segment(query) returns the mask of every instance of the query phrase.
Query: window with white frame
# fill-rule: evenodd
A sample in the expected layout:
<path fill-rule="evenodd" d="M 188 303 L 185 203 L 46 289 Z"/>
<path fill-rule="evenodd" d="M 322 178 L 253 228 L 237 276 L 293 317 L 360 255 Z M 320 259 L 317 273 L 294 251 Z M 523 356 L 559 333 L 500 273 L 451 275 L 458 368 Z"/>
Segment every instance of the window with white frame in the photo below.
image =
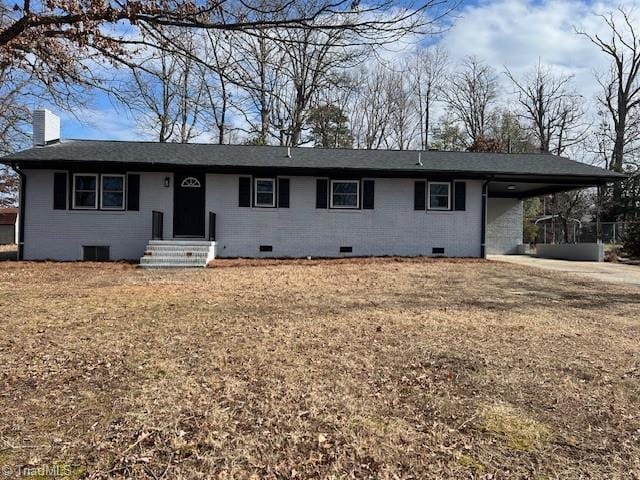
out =
<path fill-rule="evenodd" d="M 359 186 L 360 182 L 357 180 L 331 180 L 331 199 L 330 204 L 331 208 L 352 208 L 356 209 L 359 208 Z"/>
<path fill-rule="evenodd" d="M 254 189 L 255 193 L 254 203 L 256 207 L 275 207 L 275 179 L 255 178 L 255 187 Z"/>
<path fill-rule="evenodd" d="M 101 176 L 101 208 L 104 209 L 120 210 L 124 209 L 124 183 L 125 179 L 124 175 L 114 175 L 110 174 Z"/>
<path fill-rule="evenodd" d="M 450 194 L 451 186 L 450 182 L 429 182 L 428 209 L 433 210 L 450 210 L 451 202 Z"/>
<path fill-rule="evenodd" d="M 74 174 L 73 179 L 73 209 L 98 209 L 98 174 Z"/>

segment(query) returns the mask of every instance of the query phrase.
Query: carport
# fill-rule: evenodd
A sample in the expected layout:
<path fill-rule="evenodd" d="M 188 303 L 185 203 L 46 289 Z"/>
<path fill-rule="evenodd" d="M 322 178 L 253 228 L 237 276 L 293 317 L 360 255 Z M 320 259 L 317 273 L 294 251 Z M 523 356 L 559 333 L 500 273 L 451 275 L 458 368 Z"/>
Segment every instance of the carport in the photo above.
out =
<path fill-rule="evenodd" d="M 577 164 L 573 162 L 569 165 L 560 161 L 556 173 L 550 168 L 548 173 L 530 174 L 525 177 L 517 173 L 511 174 L 496 174 L 489 179 L 486 184 L 487 201 L 486 210 L 486 254 L 491 255 L 509 255 L 523 253 L 523 201 L 528 198 L 575 190 L 600 186 L 623 179 L 624 175 L 613 172 L 607 175 L 602 175 L 602 170 L 583 164 Z M 567 251 L 566 245 L 557 255 L 565 256 Z M 575 174 L 567 175 L 567 166 L 575 170 Z M 564 160 L 560 157 L 549 157 L 559 160 Z M 545 167 L 553 167 L 546 162 Z"/>

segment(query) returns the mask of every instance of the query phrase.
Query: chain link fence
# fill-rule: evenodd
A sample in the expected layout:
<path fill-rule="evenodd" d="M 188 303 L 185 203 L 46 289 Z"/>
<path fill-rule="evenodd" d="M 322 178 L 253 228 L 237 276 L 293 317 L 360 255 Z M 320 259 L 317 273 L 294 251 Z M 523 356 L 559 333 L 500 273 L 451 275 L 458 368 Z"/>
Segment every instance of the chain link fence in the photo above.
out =
<path fill-rule="evenodd" d="M 561 222 L 554 218 L 541 221 L 538 219 L 528 219 L 525 229 L 525 243 L 547 243 L 551 244 L 556 243 L 594 243 L 600 241 L 607 244 L 623 244 L 626 237 L 626 232 L 634 222 L 582 222 L 573 220 L 569 222 L 566 233 L 565 228 Z"/>

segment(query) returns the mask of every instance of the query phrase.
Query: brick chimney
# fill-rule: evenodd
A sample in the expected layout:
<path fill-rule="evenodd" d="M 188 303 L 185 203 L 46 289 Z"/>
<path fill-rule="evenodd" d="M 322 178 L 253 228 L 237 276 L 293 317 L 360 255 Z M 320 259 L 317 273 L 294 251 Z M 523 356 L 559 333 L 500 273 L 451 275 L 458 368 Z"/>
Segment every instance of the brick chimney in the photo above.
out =
<path fill-rule="evenodd" d="M 42 146 L 58 142 L 60 139 L 60 118 L 48 110 L 44 109 L 40 109 L 33 112 L 33 146 Z"/>

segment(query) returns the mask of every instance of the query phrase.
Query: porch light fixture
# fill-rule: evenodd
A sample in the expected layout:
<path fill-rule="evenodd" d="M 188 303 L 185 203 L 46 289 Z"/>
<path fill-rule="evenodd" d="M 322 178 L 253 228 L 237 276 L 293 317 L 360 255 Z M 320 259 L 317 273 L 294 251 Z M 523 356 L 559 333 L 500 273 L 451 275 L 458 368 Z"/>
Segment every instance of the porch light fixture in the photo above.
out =
<path fill-rule="evenodd" d="M 165 177 L 164 180 L 164 187 L 167 187 L 167 189 L 170 185 L 170 177 Z"/>
<path fill-rule="evenodd" d="M 512 184 L 511 184 L 507 186 L 507 190 L 514 191 L 512 190 L 517 190 L 517 186 Z"/>

